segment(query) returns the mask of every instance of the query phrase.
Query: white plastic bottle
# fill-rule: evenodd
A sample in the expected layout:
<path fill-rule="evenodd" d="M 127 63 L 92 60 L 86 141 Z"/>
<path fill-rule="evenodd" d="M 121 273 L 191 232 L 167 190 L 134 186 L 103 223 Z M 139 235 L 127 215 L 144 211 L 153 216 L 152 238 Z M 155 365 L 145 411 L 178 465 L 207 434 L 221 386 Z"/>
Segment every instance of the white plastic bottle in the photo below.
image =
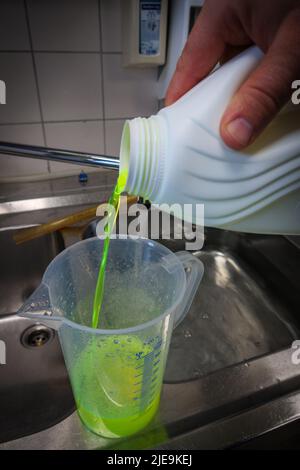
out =
<path fill-rule="evenodd" d="M 192 203 L 204 203 L 204 225 L 256 233 L 300 234 L 300 106 L 292 105 L 293 110 L 286 109 L 278 115 L 257 141 L 242 152 L 233 151 L 224 144 L 219 134 L 219 126 L 222 115 L 232 96 L 249 74 L 258 64 L 263 54 L 257 47 L 252 47 L 221 67 L 197 85 L 173 105 L 163 109 L 156 115 L 149 118 L 138 118 L 125 122 L 120 150 L 121 172 L 127 169 L 128 175 L 126 190 L 130 194 L 142 196 L 157 204 Z"/>

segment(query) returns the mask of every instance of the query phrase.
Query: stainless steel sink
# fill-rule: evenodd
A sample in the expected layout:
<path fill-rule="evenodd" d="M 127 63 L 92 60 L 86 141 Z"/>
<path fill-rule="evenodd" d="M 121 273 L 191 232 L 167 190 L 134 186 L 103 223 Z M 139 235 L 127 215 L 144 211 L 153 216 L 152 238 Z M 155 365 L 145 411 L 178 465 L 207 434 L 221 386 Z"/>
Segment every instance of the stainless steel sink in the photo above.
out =
<path fill-rule="evenodd" d="M 64 419 L 74 411 L 75 407 L 57 335 L 42 324 L 36 324 L 29 320 L 20 318 L 14 315 L 10 315 L 0 318 L 0 338 L 6 345 L 6 365 L 0 365 L 0 442 L 4 442 L 34 433 L 54 425 Z"/>
<path fill-rule="evenodd" d="M 0 285 L 3 289 L 1 297 L 0 338 L 8 343 L 8 364 L 0 367 L 0 415 L 6 414 L 0 425 L 0 449 L 59 448 L 77 449 L 114 448 L 159 448 L 166 449 L 225 448 L 232 447 L 300 419 L 300 366 L 292 363 L 292 343 L 299 335 L 300 323 L 299 312 L 300 250 L 297 243 L 284 237 L 240 234 L 208 228 L 205 234 L 204 249 L 193 254 L 201 259 L 205 267 L 205 275 L 189 313 L 183 323 L 174 331 L 165 377 L 159 414 L 146 430 L 133 438 L 116 441 L 103 439 L 90 433 L 81 424 L 74 410 L 73 401 L 57 338 L 42 330 L 41 337 L 35 336 L 32 341 L 42 342 L 41 346 L 28 345 L 33 338 L 23 333 L 35 323 L 11 315 L 40 280 L 43 270 L 54 255 L 75 240 L 66 231 L 62 237 L 52 236 L 16 248 L 11 241 L 9 229 L 0 233 L 2 256 L 11 261 L 8 282 L 3 268 Z M 46 197 L 41 210 L 13 213 L 13 224 L 19 226 L 46 221 L 64 211 L 72 212 L 79 199 L 77 193 L 73 207 L 47 207 Z M 184 249 L 182 241 L 160 241 L 175 251 Z M 91 223 L 82 233 L 84 237 L 94 236 L 96 223 Z M 6 216 L 2 222 L 2 230 L 10 227 Z M 6 290 L 10 299 L 4 301 Z"/>
<path fill-rule="evenodd" d="M 0 365 L 0 442 L 15 439 L 39 431 L 55 424 L 73 412 L 75 407 L 57 335 L 54 331 L 41 324 L 19 317 L 14 314 L 38 285 L 48 264 L 64 247 L 63 238 L 58 234 L 48 235 L 42 238 L 31 241 L 17 247 L 12 237 L 14 230 L 8 230 L 0 231 L 0 245 L 2 261 L 0 269 L 0 339 L 6 343 L 6 365 Z"/>
<path fill-rule="evenodd" d="M 172 338 L 171 349 L 165 379 L 169 382 L 184 381 L 203 376 L 220 369 L 287 348 L 299 336 L 300 318 L 296 315 L 300 304 L 300 296 L 296 286 L 295 272 L 299 272 L 299 250 L 282 237 L 267 237 L 256 235 L 246 235 L 211 229 L 207 229 L 204 248 L 193 255 L 202 260 L 205 267 L 205 274 L 187 318 L 175 331 Z M 273 246 L 269 253 L 266 248 L 271 242 Z M 278 266 L 273 263 L 275 258 Z M 173 241 L 174 249 L 177 244 Z M 189 356 L 189 361 L 184 360 Z"/>
<path fill-rule="evenodd" d="M 64 243 L 60 233 L 56 233 L 39 238 L 17 246 L 13 239 L 13 235 L 16 229 L 9 229 L 0 231 L 0 248 L 2 261 L 0 267 L 0 315 L 12 313 L 16 312 L 24 302 L 28 298 L 38 285 L 47 266 L 50 262 L 60 251 L 64 249 Z"/>

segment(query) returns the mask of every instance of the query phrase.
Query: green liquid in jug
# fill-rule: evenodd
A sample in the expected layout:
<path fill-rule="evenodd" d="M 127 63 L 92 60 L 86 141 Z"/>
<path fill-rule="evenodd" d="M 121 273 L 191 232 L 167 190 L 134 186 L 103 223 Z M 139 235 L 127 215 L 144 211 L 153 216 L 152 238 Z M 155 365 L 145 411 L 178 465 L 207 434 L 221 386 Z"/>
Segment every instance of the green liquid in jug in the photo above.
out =
<path fill-rule="evenodd" d="M 97 328 L 99 323 L 99 317 L 103 300 L 105 279 L 105 273 L 110 242 L 110 237 L 115 225 L 116 220 L 119 210 L 121 193 L 125 189 L 127 177 L 127 172 L 122 172 L 119 176 L 115 187 L 112 194 L 109 199 L 108 204 L 108 210 L 107 223 L 104 229 L 105 231 L 105 237 L 104 241 L 102 257 L 99 269 L 98 277 L 94 297 L 93 307 L 92 326 L 93 328 Z"/>
<path fill-rule="evenodd" d="M 144 344 L 139 338 L 133 335 L 115 335 L 100 340 L 96 340 L 88 346 L 77 362 L 71 378 L 76 402 L 79 415 L 84 423 L 92 432 L 108 437 L 119 437 L 131 435 L 143 428 L 151 421 L 155 414 L 159 405 L 160 387 L 162 369 L 160 366 L 156 373 L 147 370 L 152 368 L 153 361 L 150 355 L 155 353 L 154 347 L 148 344 Z"/>

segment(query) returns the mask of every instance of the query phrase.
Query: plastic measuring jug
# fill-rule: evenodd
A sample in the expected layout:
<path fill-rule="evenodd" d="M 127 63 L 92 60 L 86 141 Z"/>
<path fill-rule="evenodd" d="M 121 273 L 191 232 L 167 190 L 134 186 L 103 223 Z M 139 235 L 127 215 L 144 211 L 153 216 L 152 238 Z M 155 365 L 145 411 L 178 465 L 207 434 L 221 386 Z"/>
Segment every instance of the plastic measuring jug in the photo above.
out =
<path fill-rule="evenodd" d="M 140 430 L 150 422 L 158 408 L 169 344 L 173 328 L 182 320 L 189 308 L 203 274 L 203 264 L 188 252 L 173 253 L 161 244 L 147 239 L 120 237 L 111 240 L 105 279 L 105 290 L 98 329 L 91 328 L 94 293 L 102 252 L 103 240 L 92 238 L 78 243 L 66 249 L 50 263 L 39 286 L 18 312 L 22 316 L 38 319 L 43 323 L 57 330 L 80 418 L 91 431 L 106 437 L 117 437 L 130 435 Z"/>

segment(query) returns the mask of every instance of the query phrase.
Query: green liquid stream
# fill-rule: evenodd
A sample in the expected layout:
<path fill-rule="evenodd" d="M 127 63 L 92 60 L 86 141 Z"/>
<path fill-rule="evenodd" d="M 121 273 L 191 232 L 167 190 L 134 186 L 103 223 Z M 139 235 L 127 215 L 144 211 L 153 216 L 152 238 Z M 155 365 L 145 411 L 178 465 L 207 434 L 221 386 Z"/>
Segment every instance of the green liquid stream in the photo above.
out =
<path fill-rule="evenodd" d="M 119 210 L 120 202 L 120 197 L 125 188 L 127 179 L 127 172 L 122 172 L 119 176 L 115 187 L 108 201 L 108 211 L 106 227 L 104 228 L 105 234 L 102 257 L 100 265 L 94 297 L 93 307 L 92 326 L 93 328 L 97 328 L 99 323 L 99 318 L 104 294 L 105 274 L 110 242 L 111 234 L 114 228 Z"/>

